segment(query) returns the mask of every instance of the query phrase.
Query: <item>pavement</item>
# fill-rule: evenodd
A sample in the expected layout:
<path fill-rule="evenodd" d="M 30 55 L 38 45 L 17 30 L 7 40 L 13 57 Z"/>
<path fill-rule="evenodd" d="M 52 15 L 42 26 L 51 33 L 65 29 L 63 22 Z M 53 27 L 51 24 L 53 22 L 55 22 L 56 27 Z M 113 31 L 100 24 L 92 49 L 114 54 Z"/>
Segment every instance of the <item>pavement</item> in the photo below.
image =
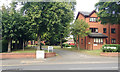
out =
<path fill-rule="evenodd" d="M 31 59 L 33 58 L 25 59 L 8 59 L 0 60 L 1 62 L 2 60 L 2 65 L 1 65 L 3 70 L 15 69 L 30 70 L 67 70 L 65 69 L 70 70 L 82 70 L 87 69 L 85 70 L 101 69 L 105 70 L 108 69 L 117 70 L 118 68 L 118 57 L 111 57 L 95 56 L 87 55 L 79 52 L 75 52 L 61 49 L 54 49 L 54 53 L 55 51 L 58 55 L 54 57 L 43 59 Z"/>

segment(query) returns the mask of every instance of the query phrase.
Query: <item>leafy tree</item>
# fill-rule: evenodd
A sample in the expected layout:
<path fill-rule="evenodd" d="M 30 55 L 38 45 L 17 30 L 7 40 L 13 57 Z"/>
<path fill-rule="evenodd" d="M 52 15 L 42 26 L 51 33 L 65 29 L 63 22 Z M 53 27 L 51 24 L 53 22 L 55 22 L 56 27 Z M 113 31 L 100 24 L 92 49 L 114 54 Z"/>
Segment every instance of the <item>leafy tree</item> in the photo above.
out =
<path fill-rule="evenodd" d="M 89 28 L 88 22 L 87 24 L 84 20 L 80 20 L 78 19 L 74 22 L 75 23 L 71 25 L 71 30 L 74 37 L 75 38 L 76 36 L 77 40 L 76 38 L 78 45 L 78 50 L 80 49 L 79 46 L 80 48 L 79 42 L 79 38 L 82 38 L 86 36 L 92 32 L 90 30 L 86 30 Z"/>
<path fill-rule="evenodd" d="M 69 29 L 69 27 L 68 27 L 70 23 L 71 22 L 72 22 L 74 16 L 73 16 L 72 5 L 64 2 L 63 3 L 61 2 L 54 2 L 56 3 L 50 2 L 37 2 L 39 3 L 33 2 L 29 2 L 25 4 L 21 11 L 23 12 L 26 11 L 25 14 L 26 12 L 26 16 L 28 20 L 27 19 L 27 23 L 31 25 L 31 28 L 34 32 L 35 33 L 38 35 L 38 46 L 42 46 L 40 45 L 41 43 L 40 44 L 41 40 L 41 36 L 42 37 L 45 35 L 55 35 L 55 36 L 60 38 L 60 39 L 62 43 L 62 40 L 65 36 L 66 38 L 67 33 L 67 29 Z M 48 37 L 47 39 L 51 38 L 52 37 L 54 36 L 46 36 Z M 41 47 L 38 47 L 38 49 L 41 49 Z M 59 38 L 55 38 L 53 39 L 57 39 Z"/>
<path fill-rule="evenodd" d="M 9 10 L 7 9 L 3 6 L 2 11 L 3 15 L 2 13 L 2 22 L 3 26 L 2 27 L 2 31 L 3 39 L 8 40 L 8 52 L 11 52 L 12 42 L 12 40 L 15 40 L 17 42 L 18 39 L 19 41 L 19 46 L 17 47 L 22 48 L 23 48 L 24 51 L 24 46 L 23 45 L 24 41 L 28 40 L 31 36 L 32 33 L 31 33 L 29 29 L 29 25 L 25 23 L 26 18 L 21 14 L 17 12 L 16 13 L 15 6 L 16 8 L 15 4 L 17 4 L 13 2 L 11 5 L 11 8 Z"/>
<path fill-rule="evenodd" d="M 110 23 L 111 24 L 120 24 L 120 4 L 119 4 L 116 2 L 98 2 L 98 4 L 97 2 L 95 6 L 97 7 L 95 8 L 99 10 L 99 12 L 97 13 L 100 18 L 101 23 L 104 24 Z"/>

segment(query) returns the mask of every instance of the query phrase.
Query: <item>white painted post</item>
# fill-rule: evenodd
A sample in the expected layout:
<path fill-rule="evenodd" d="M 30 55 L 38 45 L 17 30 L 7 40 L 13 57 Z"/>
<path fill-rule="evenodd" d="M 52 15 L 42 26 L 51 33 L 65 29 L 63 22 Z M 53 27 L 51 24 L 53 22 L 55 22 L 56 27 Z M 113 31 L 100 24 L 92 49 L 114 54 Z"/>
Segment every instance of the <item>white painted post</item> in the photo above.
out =
<path fill-rule="evenodd" d="M 36 59 L 44 59 L 44 54 L 45 54 L 44 50 L 37 50 L 36 53 Z"/>

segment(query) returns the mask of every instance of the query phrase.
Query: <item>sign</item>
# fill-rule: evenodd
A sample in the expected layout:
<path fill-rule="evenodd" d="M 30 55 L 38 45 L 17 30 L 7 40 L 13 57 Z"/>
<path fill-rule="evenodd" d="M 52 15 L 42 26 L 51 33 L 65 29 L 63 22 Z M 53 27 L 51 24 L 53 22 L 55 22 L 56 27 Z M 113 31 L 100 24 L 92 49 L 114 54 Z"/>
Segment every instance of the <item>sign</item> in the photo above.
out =
<path fill-rule="evenodd" d="M 53 53 L 53 47 L 52 46 L 48 46 L 48 52 L 52 51 Z"/>
<path fill-rule="evenodd" d="M 37 50 L 36 53 L 36 58 L 39 59 L 44 59 L 44 51 Z"/>
<path fill-rule="evenodd" d="M 112 49 L 116 49 L 116 47 L 105 47 L 103 48 Z"/>
<path fill-rule="evenodd" d="M 90 42 L 87 43 L 90 44 Z"/>

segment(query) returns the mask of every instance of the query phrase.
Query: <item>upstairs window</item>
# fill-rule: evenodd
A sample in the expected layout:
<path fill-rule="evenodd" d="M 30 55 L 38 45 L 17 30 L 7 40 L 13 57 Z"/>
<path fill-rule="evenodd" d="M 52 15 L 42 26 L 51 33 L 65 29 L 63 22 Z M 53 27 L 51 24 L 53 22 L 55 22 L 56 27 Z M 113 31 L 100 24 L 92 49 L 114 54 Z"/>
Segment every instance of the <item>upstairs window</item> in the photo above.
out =
<path fill-rule="evenodd" d="M 111 43 L 114 44 L 116 43 L 116 39 L 111 39 Z"/>
<path fill-rule="evenodd" d="M 115 33 L 115 28 L 111 28 L 111 33 Z"/>
<path fill-rule="evenodd" d="M 106 33 L 107 32 L 106 28 L 103 28 L 103 33 Z"/>
<path fill-rule="evenodd" d="M 98 33 L 98 28 L 90 28 L 91 32 L 94 33 Z"/>
<path fill-rule="evenodd" d="M 97 22 L 97 18 L 94 18 L 92 17 L 88 19 L 90 20 L 88 21 L 93 22 Z"/>

